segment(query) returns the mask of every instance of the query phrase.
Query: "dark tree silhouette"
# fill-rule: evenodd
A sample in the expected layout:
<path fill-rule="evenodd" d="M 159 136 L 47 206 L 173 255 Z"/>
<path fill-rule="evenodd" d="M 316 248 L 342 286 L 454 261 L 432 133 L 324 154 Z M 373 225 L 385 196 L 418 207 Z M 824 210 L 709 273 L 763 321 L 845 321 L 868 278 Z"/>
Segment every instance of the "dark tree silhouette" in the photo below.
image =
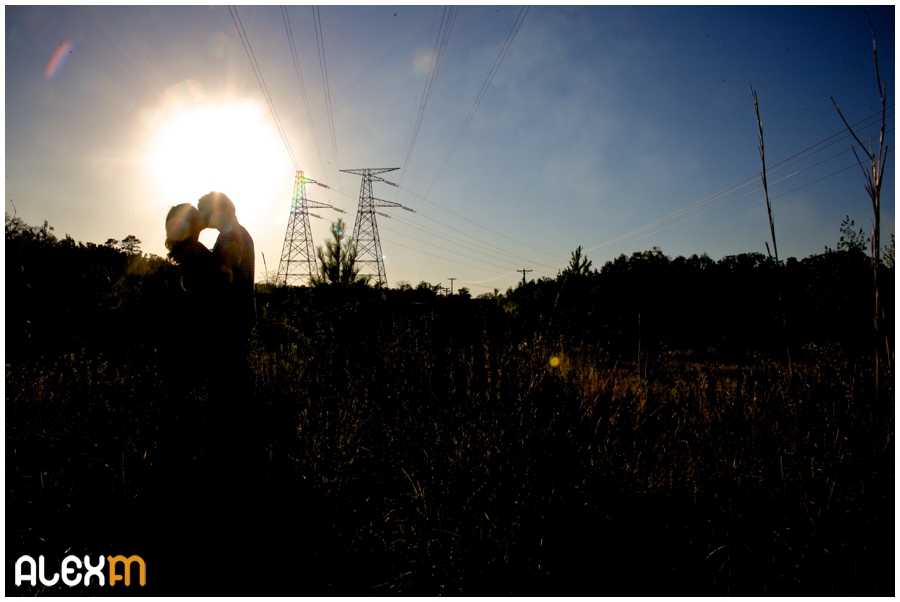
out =
<path fill-rule="evenodd" d="M 133 235 L 128 235 L 120 242 L 118 246 L 121 250 L 130 255 L 139 254 L 140 252 L 140 246 L 142 241 Z"/>
<path fill-rule="evenodd" d="M 582 246 L 579 245 L 572 253 L 569 265 L 563 270 L 563 274 L 586 275 L 590 272 L 592 262 L 588 260 L 586 256 L 582 256 Z"/>
<path fill-rule="evenodd" d="M 357 253 L 357 246 L 350 236 L 345 239 L 345 223 L 339 218 L 332 226 L 331 231 L 332 239 L 325 242 L 325 247 L 320 246 L 316 249 L 319 263 L 319 273 L 310 279 L 310 285 L 315 286 L 326 284 L 333 284 L 348 285 L 358 283 L 367 284 L 371 277 L 359 274 L 360 268 L 356 263 Z"/>

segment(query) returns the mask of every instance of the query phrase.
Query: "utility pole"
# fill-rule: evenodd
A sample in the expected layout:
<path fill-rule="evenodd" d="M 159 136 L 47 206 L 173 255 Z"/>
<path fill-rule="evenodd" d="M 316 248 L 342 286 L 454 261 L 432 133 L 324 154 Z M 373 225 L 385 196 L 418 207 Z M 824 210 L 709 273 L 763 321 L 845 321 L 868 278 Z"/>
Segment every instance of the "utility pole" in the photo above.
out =
<path fill-rule="evenodd" d="M 533 270 L 529 269 L 522 269 L 518 270 L 515 271 L 519 272 L 522 272 L 523 274 L 523 287 L 526 283 L 525 276 L 526 272 L 530 272 Z"/>
<path fill-rule="evenodd" d="M 317 264 L 309 220 L 310 215 L 321 219 L 321 216 L 309 212 L 309 208 L 331 208 L 342 213 L 344 212 L 330 205 L 309 200 L 306 196 L 306 183 L 314 183 L 327 189 L 327 186 L 305 177 L 303 171 L 297 171 L 291 207 L 280 261 L 276 277 L 276 283 L 301 286 L 309 284 L 310 278 L 318 272 Z"/>
<path fill-rule="evenodd" d="M 361 272 L 375 275 L 376 284 L 387 284 L 384 262 L 384 256 L 382 252 L 376 219 L 376 213 L 385 217 L 389 216 L 374 209 L 378 207 L 398 207 L 408 211 L 414 211 L 397 203 L 375 198 L 372 192 L 372 181 L 382 182 L 397 187 L 395 183 L 389 182 L 376 175 L 396 170 L 401 168 L 361 168 L 357 169 L 345 169 L 340 171 L 362 176 L 358 209 L 356 221 L 354 225 L 353 242 L 357 247 L 357 263 L 361 265 Z M 363 269 L 368 266 L 368 270 Z"/>
<path fill-rule="evenodd" d="M 453 293 L 453 281 L 457 279 L 457 278 L 453 277 L 455 278 L 447 278 L 451 281 L 450 291 L 451 296 Z"/>

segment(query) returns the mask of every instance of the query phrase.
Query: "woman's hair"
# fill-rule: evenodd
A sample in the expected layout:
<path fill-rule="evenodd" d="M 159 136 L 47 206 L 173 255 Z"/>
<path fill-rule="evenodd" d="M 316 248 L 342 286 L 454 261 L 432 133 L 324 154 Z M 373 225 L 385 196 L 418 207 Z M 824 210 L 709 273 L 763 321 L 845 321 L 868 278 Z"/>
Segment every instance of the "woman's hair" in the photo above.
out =
<path fill-rule="evenodd" d="M 167 236 L 165 245 L 169 252 L 169 257 L 173 257 L 173 253 L 177 252 L 178 248 L 187 243 L 197 242 L 203 227 L 199 211 L 189 203 L 183 203 L 171 208 L 166 217 L 166 230 Z"/>

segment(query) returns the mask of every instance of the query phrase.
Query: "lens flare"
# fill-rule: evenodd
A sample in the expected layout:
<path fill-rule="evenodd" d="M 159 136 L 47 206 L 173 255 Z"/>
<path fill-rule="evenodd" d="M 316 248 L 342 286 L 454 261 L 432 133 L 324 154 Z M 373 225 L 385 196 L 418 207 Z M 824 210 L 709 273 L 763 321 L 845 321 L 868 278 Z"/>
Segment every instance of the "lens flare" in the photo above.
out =
<path fill-rule="evenodd" d="M 210 54 L 218 58 L 224 57 L 227 53 L 230 47 L 230 40 L 227 35 L 221 32 L 217 32 L 209 36 L 208 43 L 208 49 Z"/>
<path fill-rule="evenodd" d="M 69 56 L 72 54 L 73 48 L 72 42 L 67 40 L 60 45 L 47 64 L 44 71 L 44 77 L 49 80 L 53 80 L 64 68 Z"/>
<path fill-rule="evenodd" d="M 164 93 L 164 104 L 167 109 L 172 110 L 179 110 L 196 103 L 202 99 L 202 92 L 200 84 L 194 80 L 186 80 L 168 88 Z"/>
<path fill-rule="evenodd" d="M 413 72 L 417 74 L 427 74 L 431 68 L 432 62 L 434 58 L 434 53 L 424 48 L 420 48 L 416 50 L 413 61 Z"/>

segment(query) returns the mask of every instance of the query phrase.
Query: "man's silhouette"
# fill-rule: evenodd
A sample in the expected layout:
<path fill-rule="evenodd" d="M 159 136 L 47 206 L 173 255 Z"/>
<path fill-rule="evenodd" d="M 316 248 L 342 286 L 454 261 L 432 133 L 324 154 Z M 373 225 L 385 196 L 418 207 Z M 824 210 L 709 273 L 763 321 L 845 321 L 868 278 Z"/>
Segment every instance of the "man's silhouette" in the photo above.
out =
<path fill-rule="evenodd" d="M 212 325 L 213 334 L 208 348 L 211 361 L 209 389 L 209 456 L 218 480 L 253 489 L 264 468 L 262 456 L 261 426 L 264 422 L 261 409 L 253 401 L 252 377 L 248 362 L 248 341 L 256 320 L 254 288 L 254 245 L 251 236 L 237 220 L 234 203 L 221 192 L 212 192 L 199 199 L 198 206 L 203 226 L 216 229 L 220 232 L 212 251 L 222 262 L 228 281 L 217 303 L 220 311 L 213 313 L 220 322 Z"/>
<path fill-rule="evenodd" d="M 242 225 L 238 223 L 234 204 L 225 194 L 218 192 L 211 192 L 198 200 L 198 208 L 204 227 L 213 228 L 219 230 L 219 235 L 213 248 L 213 252 L 230 272 L 231 285 L 224 301 L 232 316 L 232 327 L 236 329 L 230 336 L 241 339 L 241 343 L 245 344 L 256 321 L 254 286 L 255 262 L 254 244 L 250 235 Z"/>

